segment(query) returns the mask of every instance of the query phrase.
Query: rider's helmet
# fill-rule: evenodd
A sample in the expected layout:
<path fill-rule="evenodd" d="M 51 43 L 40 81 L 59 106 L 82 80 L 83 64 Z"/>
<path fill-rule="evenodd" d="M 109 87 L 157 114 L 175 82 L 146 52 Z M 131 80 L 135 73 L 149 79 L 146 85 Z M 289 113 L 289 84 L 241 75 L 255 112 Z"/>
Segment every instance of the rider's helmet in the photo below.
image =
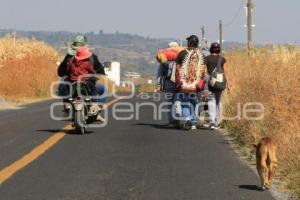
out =
<path fill-rule="evenodd" d="M 199 45 L 199 39 L 196 35 L 192 35 L 187 38 L 185 39 L 187 39 L 188 47 L 193 47 L 197 48 Z"/>
<path fill-rule="evenodd" d="M 86 36 L 81 35 L 77 35 L 68 46 L 68 54 L 73 55 L 75 55 L 76 51 L 79 47 L 85 46 L 87 42 L 87 40 Z"/>
<path fill-rule="evenodd" d="M 213 53 L 218 54 L 221 52 L 221 48 L 219 43 L 215 42 L 211 44 L 210 49 L 210 53 L 213 54 Z"/>

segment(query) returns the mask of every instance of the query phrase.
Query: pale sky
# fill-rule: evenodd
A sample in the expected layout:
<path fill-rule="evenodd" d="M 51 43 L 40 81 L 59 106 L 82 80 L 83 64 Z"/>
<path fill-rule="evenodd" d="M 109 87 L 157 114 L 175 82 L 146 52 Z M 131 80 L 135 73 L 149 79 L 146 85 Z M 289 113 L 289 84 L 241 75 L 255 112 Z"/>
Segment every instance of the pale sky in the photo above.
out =
<path fill-rule="evenodd" d="M 115 32 L 130 33 L 157 38 L 184 38 L 188 35 L 192 34 L 196 34 L 200 35 L 202 25 L 205 26 L 208 38 L 212 41 L 218 39 L 218 20 L 222 19 L 225 24 L 231 23 L 229 26 L 224 27 L 224 39 L 227 41 L 233 41 L 246 42 L 246 29 L 243 27 L 246 23 L 245 10 L 246 0 L 146 0 L 64 0 L 0 0 L 1 4 L 0 11 L 0 28 L 10 28 L 22 30 L 44 30 L 57 31 L 61 30 L 81 32 L 95 31 L 97 32 L 101 29 L 106 33 Z M 254 41 L 257 43 L 300 43 L 300 0 L 254 0 L 256 5 L 254 13 Z M 233 22 L 232 22 L 233 16 L 237 16 Z M 238 11 L 241 5 L 240 13 Z"/>

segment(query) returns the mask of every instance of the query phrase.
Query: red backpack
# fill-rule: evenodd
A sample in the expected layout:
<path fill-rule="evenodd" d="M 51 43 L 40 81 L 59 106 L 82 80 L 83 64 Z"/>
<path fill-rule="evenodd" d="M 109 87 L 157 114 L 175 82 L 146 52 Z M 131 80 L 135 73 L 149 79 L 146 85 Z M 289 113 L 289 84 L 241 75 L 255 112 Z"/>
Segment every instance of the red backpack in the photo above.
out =
<path fill-rule="evenodd" d="M 162 49 L 158 51 L 156 58 L 157 58 L 158 62 L 162 63 L 166 63 L 168 61 L 175 61 L 175 60 L 182 49 L 183 48 L 178 47 L 174 48 L 174 47 L 172 48 Z"/>

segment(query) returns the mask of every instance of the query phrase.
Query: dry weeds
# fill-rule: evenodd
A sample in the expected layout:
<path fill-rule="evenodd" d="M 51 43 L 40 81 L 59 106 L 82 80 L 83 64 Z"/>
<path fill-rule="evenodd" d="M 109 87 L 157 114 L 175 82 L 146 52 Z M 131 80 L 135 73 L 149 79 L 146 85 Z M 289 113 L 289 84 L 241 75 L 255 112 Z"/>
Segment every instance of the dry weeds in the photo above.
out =
<path fill-rule="evenodd" d="M 19 39 L 12 35 L 8 35 L 0 39 L 0 67 L 1 71 L 0 82 L 0 96 L 1 96 L 10 100 L 17 101 L 28 99 L 41 98 L 46 97 L 50 95 L 50 86 L 53 81 L 57 80 L 56 72 L 57 68 L 55 63 L 60 58 L 57 52 L 51 47 L 45 43 L 34 39 L 21 38 Z"/>
<path fill-rule="evenodd" d="M 300 111 L 300 49 L 292 47 L 275 47 L 271 48 L 267 48 L 257 49 L 250 57 L 245 51 L 229 53 L 227 56 L 233 87 L 230 95 L 226 95 L 225 101 L 225 112 L 226 116 L 234 116 L 237 111 L 237 103 L 244 104 L 250 102 L 259 102 L 263 104 L 265 108 L 265 115 L 263 120 L 255 121 L 249 121 L 245 119 L 231 121 L 227 121 L 225 124 L 228 130 L 235 135 L 242 145 L 248 145 L 256 142 L 261 138 L 265 136 L 270 136 L 275 140 L 278 146 L 279 168 L 278 176 L 284 182 L 286 187 L 292 190 L 296 195 L 300 197 Z"/>

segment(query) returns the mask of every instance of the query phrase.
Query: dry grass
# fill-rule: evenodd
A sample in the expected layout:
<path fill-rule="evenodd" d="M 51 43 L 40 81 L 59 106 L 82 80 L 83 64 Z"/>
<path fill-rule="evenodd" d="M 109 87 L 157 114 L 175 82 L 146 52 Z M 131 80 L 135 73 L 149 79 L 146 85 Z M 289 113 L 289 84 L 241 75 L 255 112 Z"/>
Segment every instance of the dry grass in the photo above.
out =
<path fill-rule="evenodd" d="M 0 89 L 0 95 L 10 100 L 16 101 L 20 101 L 28 99 L 42 98 L 50 95 L 50 86 L 53 81 L 57 80 L 56 72 L 57 68 L 55 62 L 60 59 L 58 53 L 50 46 L 43 42 L 25 38 L 17 39 L 12 35 L 8 35 L 5 37 L 0 39 L 0 67 L 1 71 L 0 82 L 1 82 Z"/>
<path fill-rule="evenodd" d="M 155 91 L 157 87 L 156 86 L 155 84 L 149 84 L 146 83 L 138 85 L 137 90 L 138 93 L 141 93 L 150 92 L 150 93 Z"/>
<path fill-rule="evenodd" d="M 0 67 L 2 75 L 0 78 L 1 85 L 0 86 L 0 95 L 10 101 L 15 102 L 25 102 L 39 98 L 50 97 L 50 91 L 51 83 L 58 80 L 56 61 L 60 61 L 61 57 L 54 49 L 44 42 L 26 38 L 17 39 L 12 35 L 8 35 L 0 39 Z M 110 96 L 113 87 L 113 83 L 104 77 L 99 80 L 99 82 L 106 83 Z"/>
<path fill-rule="evenodd" d="M 271 49 L 264 48 L 256 50 L 250 57 L 246 52 L 234 52 L 226 55 L 228 62 L 233 86 L 231 95 L 226 95 L 225 102 L 225 112 L 226 116 L 236 116 L 238 103 L 244 104 L 250 102 L 261 102 L 265 108 L 265 114 L 263 120 L 255 121 L 250 121 L 245 119 L 230 121 L 226 121 L 225 125 L 229 131 L 235 135 L 241 144 L 246 145 L 257 142 L 261 137 L 268 136 L 272 137 L 276 142 L 278 146 L 279 168 L 278 176 L 284 182 L 286 187 L 294 192 L 299 198 L 300 196 L 300 135 L 300 50 L 292 47 L 274 47 Z"/>
<path fill-rule="evenodd" d="M 59 58 L 57 52 L 51 47 L 47 44 L 41 41 L 38 41 L 34 39 L 22 38 L 16 38 L 15 36 L 11 35 L 6 35 L 6 36 L 0 39 L 0 66 L 3 67 L 5 62 L 5 61 L 16 60 L 21 60 L 23 59 L 29 55 L 40 57 L 45 57 L 49 59 L 50 60 L 55 61 Z"/>

